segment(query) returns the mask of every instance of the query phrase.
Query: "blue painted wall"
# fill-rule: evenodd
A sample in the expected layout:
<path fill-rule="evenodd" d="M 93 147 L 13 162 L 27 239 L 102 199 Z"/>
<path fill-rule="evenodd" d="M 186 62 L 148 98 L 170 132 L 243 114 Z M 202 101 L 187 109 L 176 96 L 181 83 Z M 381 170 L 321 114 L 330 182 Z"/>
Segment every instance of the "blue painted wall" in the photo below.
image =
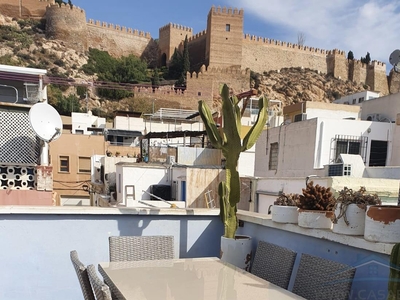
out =
<path fill-rule="evenodd" d="M 298 234 L 278 229 L 245 222 L 243 227 L 239 228 L 238 233 L 251 236 L 253 240 L 254 254 L 259 240 L 276 244 L 293 250 L 298 253 L 289 286 L 289 290 L 293 288 L 294 281 L 301 255 L 301 253 L 305 253 L 339 262 L 356 267 L 356 272 L 351 291 L 350 299 L 365 300 L 369 299 L 380 300 L 387 299 L 388 288 L 389 264 L 389 255 L 381 254 L 333 242 L 326 240 Z"/>
<path fill-rule="evenodd" d="M 174 235 L 176 257 L 195 257 L 218 256 L 220 249 L 220 237 L 223 233 L 223 228 L 218 216 L 200 216 L 186 215 L 182 216 L 154 215 L 52 215 L 16 214 L 14 215 L 2 215 L 0 222 L 1 252 L 0 257 L 0 299 L 15 300 L 37 299 L 42 300 L 62 300 L 83 299 L 79 284 L 69 256 L 71 250 L 77 250 L 79 257 L 84 264 L 97 264 L 101 262 L 109 261 L 108 237 L 114 235 Z"/>

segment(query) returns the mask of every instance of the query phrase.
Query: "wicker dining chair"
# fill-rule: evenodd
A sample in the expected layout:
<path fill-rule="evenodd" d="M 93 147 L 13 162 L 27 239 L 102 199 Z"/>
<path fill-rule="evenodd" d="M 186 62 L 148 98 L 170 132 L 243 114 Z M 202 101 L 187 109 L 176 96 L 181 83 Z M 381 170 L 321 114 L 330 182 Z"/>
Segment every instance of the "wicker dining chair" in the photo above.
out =
<path fill-rule="evenodd" d="M 253 263 L 251 270 L 251 273 L 285 289 L 288 287 L 292 272 L 297 253 L 289 249 L 273 244 L 262 241 L 259 241 L 256 251 Z"/>
<path fill-rule="evenodd" d="M 355 268 L 344 264 L 306 254 L 302 254 L 300 261 L 292 292 L 305 298 L 311 300 L 329 299 L 334 300 L 348 299 L 355 273 Z"/>
<path fill-rule="evenodd" d="M 95 295 L 95 299 L 98 300 L 112 300 L 112 298 L 111 293 L 109 288 L 99 277 L 96 272 L 94 265 L 89 265 L 87 268 L 89 279 Z"/>
<path fill-rule="evenodd" d="M 70 252 L 70 257 L 75 270 L 82 290 L 83 295 L 85 300 L 95 300 L 95 299 L 91 286 L 88 275 L 86 266 L 80 261 L 78 255 L 77 251 L 74 250 Z"/>
<path fill-rule="evenodd" d="M 130 261 L 149 260 L 174 259 L 174 236 L 111 236 L 109 239 L 109 253 L 111 262 L 118 261 Z"/>

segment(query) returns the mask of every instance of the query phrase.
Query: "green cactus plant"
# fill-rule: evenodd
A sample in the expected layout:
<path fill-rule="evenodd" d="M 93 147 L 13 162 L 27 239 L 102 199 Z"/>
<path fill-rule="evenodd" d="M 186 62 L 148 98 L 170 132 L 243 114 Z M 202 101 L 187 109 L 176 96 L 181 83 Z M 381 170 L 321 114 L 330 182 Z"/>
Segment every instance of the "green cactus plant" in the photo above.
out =
<path fill-rule="evenodd" d="M 393 246 L 391 253 L 390 260 L 390 272 L 389 277 L 388 290 L 389 294 L 387 299 L 390 300 L 399 300 L 400 298 L 400 247 L 400 243 L 398 243 Z"/>
<path fill-rule="evenodd" d="M 223 125 L 222 130 L 218 128 L 212 116 L 211 110 L 204 101 L 199 101 L 198 109 L 205 126 L 208 138 L 214 147 L 221 150 L 226 160 L 225 167 L 226 173 L 225 182 L 220 183 L 218 189 L 220 204 L 220 216 L 224 226 L 224 237 L 229 238 L 234 238 L 238 225 L 237 214 L 237 205 L 240 200 L 240 180 L 237 168 L 240 153 L 249 149 L 255 144 L 263 129 L 267 121 L 268 115 L 267 113 L 268 101 L 263 95 L 259 100 L 259 110 L 257 119 L 242 141 L 240 136 L 241 130 L 241 113 L 239 105 L 239 99 L 235 96 L 230 96 L 228 87 L 225 83 L 221 89 Z"/>

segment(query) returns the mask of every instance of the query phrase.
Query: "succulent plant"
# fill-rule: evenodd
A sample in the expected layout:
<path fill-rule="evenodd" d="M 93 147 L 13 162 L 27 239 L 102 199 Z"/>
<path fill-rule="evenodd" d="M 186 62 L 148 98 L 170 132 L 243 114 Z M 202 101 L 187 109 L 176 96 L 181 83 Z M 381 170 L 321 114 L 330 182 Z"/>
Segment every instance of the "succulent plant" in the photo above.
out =
<path fill-rule="evenodd" d="M 393 246 L 390 257 L 390 272 L 389 277 L 388 290 L 389 294 L 387 299 L 390 300 L 397 300 L 399 299 L 398 292 L 400 289 L 400 243 L 398 243 Z"/>
<path fill-rule="evenodd" d="M 274 205 L 287 206 L 298 206 L 299 200 L 299 194 L 291 193 L 287 194 L 283 193 L 275 200 Z"/>
<path fill-rule="evenodd" d="M 205 126 L 209 140 L 214 147 L 221 150 L 226 160 L 225 168 L 226 172 L 225 182 L 221 182 L 218 188 L 218 192 L 220 200 L 220 216 L 224 226 L 224 236 L 228 238 L 234 238 L 238 225 L 237 214 L 237 204 L 240 200 L 240 180 L 237 166 L 240 153 L 249 149 L 254 145 L 265 126 L 268 116 L 266 108 L 268 107 L 268 101 L 264 96 L 260 97 L 258 106 L 259 108 L 257 119 L 242 141 L 241 138 L 241 111 L 239 105 L 239 99 L 235 96 L 230 96 L 228 86 L 224 84 L 221 91 L 222 101 L 223 128 L 219 130 L 214 120 L 210 109 L 204 101 L 199 101 L 198 109 Z"/>
<path fill-rule="evenodd" d="M 365 187 L 360 187 L 359 191 L 354 191 L 346 187 L 339 191 L 339 195 L 337 198 L 337 202 L 334 208 L 335 210 L 337 206 L 340 202 L 340 211 L 337 217 L 335 214 L 332 222 L 336 224 L 338 220 L 343 217 L 346 224 L 349 225 L 346 214 L 347 209 L 350 204 L 356 204 L 362 209 L 366 210 L 368 205 L 381 205 L 381 200 L 377 194 L 371 194 L 367 193 Z"/>
<path fill-rule="evenodd" d="M 302 189 L 302 195 L 299 196 L 299 202 L 297 206 L 301 209 L 308 210 L 313 210 L 332 211 L 334 207 L 335 203 L 335 198 L 330 188 L 323 187 L 318 184 L 314 186 L 314 181 L 309 181 L 305 189 Z"/>

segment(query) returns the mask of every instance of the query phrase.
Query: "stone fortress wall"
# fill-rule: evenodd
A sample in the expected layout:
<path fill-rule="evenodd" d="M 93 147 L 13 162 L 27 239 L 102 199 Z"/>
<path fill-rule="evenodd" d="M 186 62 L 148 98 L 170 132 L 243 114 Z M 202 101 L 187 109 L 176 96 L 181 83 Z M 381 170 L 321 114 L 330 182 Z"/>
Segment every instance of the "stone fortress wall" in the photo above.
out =
<path fill-rule="evenodd" d="M 23 18 L 42 19 L 46 12 L 46 8 L 48 4 L 53 4 L 56 2 L 53 0 L 0 0 L 0 11 L 3 15 L 15 18 Z"/>
<path fill-rule="evenodd" d="M 205 95 L 210 95 L 218 89 L 218 83 L 222 80 L 229 80 L 229 77 L 222 74 L 232 74 L 232 70 L 240 69 L 236 77 L 235 91 L 240 87 L 249 90 L 249 75 L 247 69 L 261 73 L 267 71 L 291 67 L 301 67 L 308 68 L 331 74 L 335 77 L 369 85 L 371 90 L 378 91 L 383 95 L 390 93 L 386 73 L 386 66 L 383 62 L 373 61 L 368 65 L 362 64 L 359 60 L 347 61 L 345 52 L 340 50 L 326 50 L 277 41 L 266 38 L 252 36 L 243 33 L 243 24 L 244 14 L 243 10 L 217 7 L 212 6 L 207 17 L 207 29 L 195 35 L 190 27 L 170 23 L 160 28 L 159 35 L 160 63 L 167 66 L 173 54 L 175 48 L 183 49 L 183 41 L 187 35 L 192 69 L 197 72 L 187 75 L 187 88 L 186 92 L 194 97 L 200 94 L 203 99 Z M 18 18 L 20 10 L 26 12 L 22 17 L 45 17 L 47 22 L 46 32 L 48 37 L 62 40 L 70 46 L 78 50 L 87 50 L 92 47 L 107 51 L 112 55 L 117 56 L 132 54 L 142 56 L 153 40 L 149 33 L 128 28 L 117 25 L 91 20 L 86 21 L 85 11 L 78 7 L 54 4 L 53 0 L 46 1 L 32 0 L 21 0 L 22 6 L 11 0 L 0 0 L 0 8 L 8 7 L 10 14 L 15 14 Z"/>
<path fill-rule="evenodd" d="M 45 16 L 46 20 L 46 35 L 50 38 L 63 40 L 67 44 L 76 50 L 85 51 L 91 47 L 107 51 L 114 56 L 125 56 L 131 54 L 141 56 L 145 51 L 151 40 L 150 34 L 144 32 L 118 25 L 108 24 L 105 22 L 90 20 L 86 21 L 86 15 L 84 10 L 75 6 L 52 4 L 47 7 Z"/>

